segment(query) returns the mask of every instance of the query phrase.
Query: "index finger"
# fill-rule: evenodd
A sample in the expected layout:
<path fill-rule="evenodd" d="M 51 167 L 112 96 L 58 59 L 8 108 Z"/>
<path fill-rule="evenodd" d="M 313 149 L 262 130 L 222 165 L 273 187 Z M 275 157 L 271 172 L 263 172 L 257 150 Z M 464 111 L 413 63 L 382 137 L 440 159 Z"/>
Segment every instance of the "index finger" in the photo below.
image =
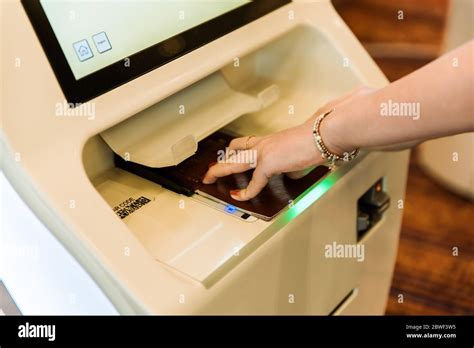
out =
<path fill-rule="evenodd" d="M 251 180 L 247 188 L 239 190 L 230 190 L 230 194 L 233 199 L 240 201 L 246 201 L 251 199 L 257 196 L 263 189 L 268 183 L 269 179 L 265 173 L 258 166 L 254 172 Z"/>
<path fill-rule="evenodd" d="M 251 163 L 232 163 L 224 162 L 222 163 L 217 163 L 209 168 L 202 181 L 205 184 L 211 184 L 215 182 L 218 178 L 226 176 L 233 174 L 241 173 L 253 168 Z"/>

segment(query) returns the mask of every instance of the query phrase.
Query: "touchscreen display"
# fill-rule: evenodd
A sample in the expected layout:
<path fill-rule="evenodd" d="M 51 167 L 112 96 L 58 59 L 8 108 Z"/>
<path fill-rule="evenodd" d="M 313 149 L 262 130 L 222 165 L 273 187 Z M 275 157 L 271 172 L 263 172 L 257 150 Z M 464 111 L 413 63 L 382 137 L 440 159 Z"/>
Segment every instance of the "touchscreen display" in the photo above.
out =
<path fill-rule="evenodd" d="M 147 48 L 251 2 L 247 0 L 109 0 L 41 0 L 40 3 L 45 13 L 76 80 L 80 79 L 105 67 L 128 57 Z"/>
<path fill-rule="evenodd" d="M 101 0 L 20 0 L 46 55 L 63 92 L 65 99 L 72 105 L 83 103 L 126 83 L 208 44 L 292 2 L 290 0 Z M 209 60 L 226 52 L 208 52 Z M 247 35 L 252 36 L 252 32 L 248 30 Z"/>

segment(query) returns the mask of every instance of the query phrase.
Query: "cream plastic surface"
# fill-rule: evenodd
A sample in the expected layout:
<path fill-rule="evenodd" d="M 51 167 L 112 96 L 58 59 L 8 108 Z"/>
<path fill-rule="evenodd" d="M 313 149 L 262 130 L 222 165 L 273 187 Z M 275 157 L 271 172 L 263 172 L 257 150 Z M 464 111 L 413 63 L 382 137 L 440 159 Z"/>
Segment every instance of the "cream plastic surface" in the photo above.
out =
<path fill-rule="evenodd" d="M 238 134 L 264 134 L 294 125 L 311 116 L 318 106 L 360 84 L 382 87 L 387 81 L 327 1 L 295 2 L 139 78 L 94 99 L 95 115 L 93 119 L 55 116 L 55 105 L 65 99 L 20 3 L 12 0 L 6 4 L 2 21 L 3 58 L 2 73 L 8 87 L 3 89 L 2 128 L 3 170 L 12 184 L 50 230 L 78 260 L 122 313 L 152 313 L 327 314 L 339 307 L 338 313 L 383 313 L 393 270 L 402 212 L 393 205 L 379 224 L 363 240 L 366 249 L 365 262 L 348 259 L 329 259 L 324 256 L 324 246 L 333 242 L 355 243 L 356 201 L 380 177 L 386 178 L 388 192 L 394 202 L 404 197 L 408 153 L 370 154 L 332 173 L 325 189 L 319 187 L 272 222 L 245 222 L 189 198 L 178 195 L 130 174 L 113 168 L 112 149 L 120 153 L 136 145 L 131 154 L 158 165 L 177 162 L 191 154 L 197 141 L 220 126 Z M 222 86 L 225 98 L 203 108 L 190 98 L 193 114 L 209 120 L 211 109 L 229 101 L 233 109 L 219 116 L 223 121 L 196 130 L 183 115 L 184 128 L 170 123 L 172 117 L 168 114 L 144 131 L 140 122 L 130 127 L 151 136 L 140 146 L 141 137 L 114 140 L 114 130 L 105 136 L 111 147 L 100 137 L 124 121 L 132 123 L 154 111 L 175 110 L 171 99 L 208 82 L 213 86 Z M 111 208 L 125 197 L 148 194 L 152 201 L 121 221 Z M 167 131 L 177 135 L 163 145 L 163 153 L 156 156 L 150 150 L 156 132 L 164 136 Z M 270 101 L 258 94 L 270 87 Z M 240 71 L 232 67 L 236 57 L 240 59 Z M 11 63 L 21 56 L 21 69 Z"/>
<path fill-rule="evenodd" d="M 352 70 L 341 65 L 343 58 L 326 39 L 307 26 L 300 26 L 241 58 L 237 66 L 234 61 L 215 73 L 104 132 L 100 135 L 117 154 L 128 154 L 128 160 L 155 167 L 180 163 L 158 160 L 168 153 L 172 154 L 173 144 L 179 144 L 179 139 L 200 139 L 224 126 L 224 130 L 239 135 L 255 134 L 264 135 L 281 130 L 293 124 L 300 124 L 313 113 L 314 103 L 319 106 L 329 92 L 356 86 L 357 78 Z M 244 223 L 191 199 L 163 189 L 159 189 L 158 185 L 121 170 L 113 168 L 101 176 L 96 187 L 112 208 L 119 206 L 130 198 L 146 197 L 152 201 L 123 220 L 151 254 L 159 261 L 201 282 L 207 286 L 230 270 L 239 262 L 236 255 L 252 252 L 271 235 L 263 233 L 270 225 L 262 221 Z M 343 83 L 331 79 L 331 73 L 340 69 L 347 69 Z M 315 65 L 314 59 L 323 53 L 326 58 L 325 64 Z M 196 143 L 185 156 L 171 156 L 175 161 L 186 158 L 195 151 Z M 183 115 L 179 114 L 180 105 L 188 111 Z M 85 153 L 85 157 L 94 155 L 92 151 Z M 318 86 L 325 80 L 324 89 Z M 264 97 L 271 91 L 276 89 L 269 97 Z M 236 120 L 235 115 L 244 115 Z M 261 97 L 249 97 L 254 94 Z"/>
<path fill-rule="evenodd" d="M 178 93 L 162 102 L 158 103 L 127 120 L 101 133 L 102 137 L 114 151 L 125 159 L 151 167 L 164 167 L 178 164 L 195 153 L 197 149 L 197 142 L 221 128 L 239 116 L 248 113 L 255 112 L 278 99 L 279 91 L 277 86 L 271 85 L 264 89 L 254 96 L 238 92 L 232 89 L 221 74 L 217 72 Z"/>

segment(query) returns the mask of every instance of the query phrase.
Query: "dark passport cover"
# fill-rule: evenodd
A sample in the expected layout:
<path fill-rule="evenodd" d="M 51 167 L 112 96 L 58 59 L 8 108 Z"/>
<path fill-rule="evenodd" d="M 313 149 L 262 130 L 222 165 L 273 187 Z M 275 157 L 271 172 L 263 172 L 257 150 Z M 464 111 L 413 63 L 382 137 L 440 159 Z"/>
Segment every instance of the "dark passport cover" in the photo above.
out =
<path fill-rule="evenodd" d="M 217 200 L 233 205 L 257 217 L 269 220 L 274 217 L 306 190 L 328 173 L 329 169 L 324 166 L 319 166 L 302 178 L 298 179 L 292 179 L 284 175 L 273 176 L 266 187 L 253 199 L 244 202 L 233 200 L 228 191 L 234 189 L 241 189 L 247 186 L 252 176 L 253 170 L 220 178 L 213 184 L 203 184 L 202 179 L 207 171 L 210 163 L 217 161 L 218 151 L 226 149 L 233 137 L 222 132 L 216 132 L 199 142 L 198 150 L 194 155 L 175 166 L 160 168 L 153 168 L 129 161 L 125 161 L 119 156 L 115 154 L 115 162 L 116 166 L 157 183 L 168 189 L 190 197 L 198 191 Z"/>

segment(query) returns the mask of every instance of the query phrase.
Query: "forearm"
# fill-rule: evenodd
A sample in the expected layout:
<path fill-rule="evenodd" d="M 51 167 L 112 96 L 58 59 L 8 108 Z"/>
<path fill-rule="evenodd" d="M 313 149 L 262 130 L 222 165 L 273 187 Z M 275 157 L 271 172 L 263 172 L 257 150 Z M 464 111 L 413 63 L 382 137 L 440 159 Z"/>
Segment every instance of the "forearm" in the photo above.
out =
<path fill-rule="evenodd" d="M 321 131 L 324 138 L 336 146 L 339 151 L 350 151 L 355 148 L 369 149 L 380 148 L 389 148 L 402 144 L 421 142 L 428 139 L 466 132 L 474 130 L 473 98 L 474 94 L 474 71 L 473 61 L 474 41 L 466 44 L 409 75 L 379 90 L 355 99 L 341 106 L 323 122 Z"/>

